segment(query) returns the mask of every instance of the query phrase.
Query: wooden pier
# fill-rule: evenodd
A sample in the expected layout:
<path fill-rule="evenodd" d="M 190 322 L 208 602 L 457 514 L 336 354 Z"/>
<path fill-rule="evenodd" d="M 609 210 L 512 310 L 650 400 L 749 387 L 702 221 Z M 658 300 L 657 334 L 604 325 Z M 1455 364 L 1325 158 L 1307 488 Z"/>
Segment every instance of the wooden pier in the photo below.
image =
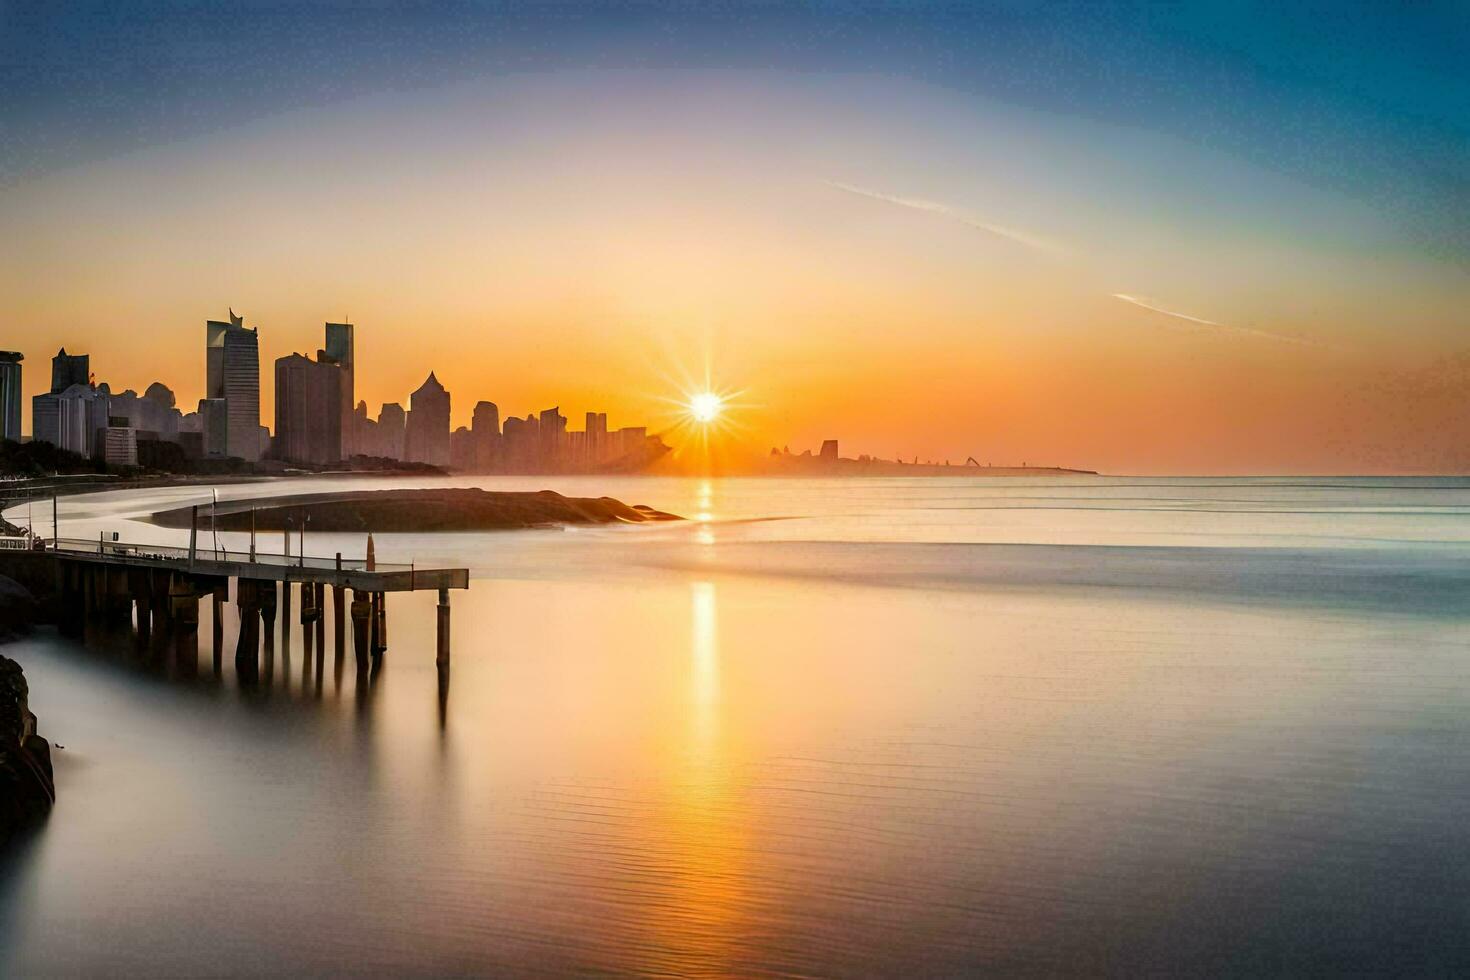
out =
<path fill-rule="evenodd" d="M 197 524 L 188 548 L 124 542 L 103 536 L 96 540 L 64 538 L 27 539 L 28 558 L 53 561 L 61 625 L 78 630 L 89 618 L 123 624 L 135 619 L 140 642 L 168 634 L 179 639 L 180 647 L 197 646 L 200 601 L 208 597 L 212 606 L 214 660 L 217 669 L 221 660 L 223 606 L 233 598 L 240 615 L 236 668 L 247 681 L 255 675 L 263 640 L 268 671 L 273 659 L 278 611 L 282 648 L 290 650 L 293 596 L 298 604 L 304 648 L 325 652 L 326 589 L 332 589 L 336 656 L 345 655 L 346 621 L 350 620 L 353 647 L 359 672 L 377 666 L 388 646 L 387 594 L 428 590 L 438 592 L 436 663 L 447 671 L 450 655 L 450 590 L 469 588 L 467 568 L 428 568 L 375 562 L 370 545 L 366 558 L 321 558 L 289 553 L 277 554 L 198 547 Z"/>

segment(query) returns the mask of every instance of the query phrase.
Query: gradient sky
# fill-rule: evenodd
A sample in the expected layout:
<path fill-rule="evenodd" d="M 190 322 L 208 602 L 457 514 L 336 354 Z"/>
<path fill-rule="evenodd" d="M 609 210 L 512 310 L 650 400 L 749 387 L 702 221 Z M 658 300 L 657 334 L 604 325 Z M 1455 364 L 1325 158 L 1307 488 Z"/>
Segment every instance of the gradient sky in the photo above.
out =
<path fill-rule="evenodd" d="M 452 391 L 457 425 L 483 397 L 518 415 L 558 403 L 571 418 L 600 407 L 613 425 L 669 422 L 667 399 L 708 368 L 715 386 L 741 392 L 731 416 L 752 448 L 841 438 L 844 452 L 1084 466 L 1113 472 L 1470 472 L 1470 6 L 1456 5 L 1098 4 L 218 4 L 37 5 L 0 3 L 0 345 L 25 351 L 28 392 L 42 390 L 57 346 L 91 352 L 97 379 L 138 390 L 161 378 L 189 405 L 203 393 L 203 323 L 233 307 L 261 330 L 262 361 L 319 346 L 322 321 L 347 316 L 358 325 L 359 391 L 371 404 L 404 399 L 432 368 Z"/>

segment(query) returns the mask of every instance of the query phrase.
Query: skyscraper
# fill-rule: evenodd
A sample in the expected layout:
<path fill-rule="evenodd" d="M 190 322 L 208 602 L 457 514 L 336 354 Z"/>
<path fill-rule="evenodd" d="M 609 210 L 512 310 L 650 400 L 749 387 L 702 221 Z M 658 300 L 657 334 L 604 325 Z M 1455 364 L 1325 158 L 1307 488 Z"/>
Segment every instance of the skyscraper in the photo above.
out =
<path fill-rule="evenodd" d="M 384 403 L 381 408 L 378 420 L 378 427 L 380 442 L 379 455 L 387 458 L 401 461 L 406 459 L 406 413 L 399 403 Z"/>
<path fill-rule="evenodd" d="M 587 412 L 586 417 L 585 432 L 587 464 L 594 466 L 605 460 L 608 452 L 607 425 L 607 413 Z"/>
<path fill-rule="evenodd" d="M 450 396 L 432 372 L 422 386 L 411 395 L 406 427 L 406 452 L 408 461 L 429 463 L 433 465 L 446 466 L 450 465 Z"/>
<path fill-rule="evenodd" d="M 11 351 L 0 351 L 0 438 L 19 442 L 21 438 L 22 374 L 21 362 L 23 358 L 22 353 Z"/>
<path fill-rule="evenodd" d="M 198 415 L 200 419 L 200 452 L 205 456 L 223 457 L 227 455 L 226 447 L 228 442 L 228 423 L 227 404 L 224 398 L 201 399 L 198 403 Z"/>
<path fill-rule="evenodd" d="M 60 408 L 59 394 L 48 392 L 33 396 L 32 441 L 45 442 L 59 446 L 60 442 L 59 414 Z"/>
<path fill-rule="evenodd" d="M 256 330 L 243 327 L 243 318 L 236 316 L 231 309 L 229 322 L 207 321 L 207 376 L 206 399 L 222 400 L 225 418 L 223 429 L 224 443 L 222 447 L 213 442 L 210 426 L 205 426 L 205 450 L 208 455 L 233 456 L 251 462 L 257 461 L 261 454 L 260 425 L 258 336 Z"/>
<path fill-rule="evenodd" d="M 70 438 L 63 433 L 61 400 L 63 393 L 77 386 L 90 389 L 89 355 L 69 355 L 63 347 L 52 359 L 51 391 L 33 397 L 32 440 L 48 442 L 59 447 L 78 451 L 77 442 L 81 439 L 75 426 L 75 409 L 68 415 L 71 423 Z"/>
<path fill-rule="evenodd" d="M 59 394 L 76 384 L 90 384 L 89 355 L 68 355 L 63 346 L 52 360 L 52 379 L 50 391 L 54 394 Z"/>
<path fill-rule="evenodd" d="M 475 406 L 472 418 L 472 430 L 475 449 L 473 468 L 480 472 L 488 472 L 496 468 L 499 462 L 501 438 L 498 406 L 494 402 L 480 401 Z"/>
<path fill-rule="evenodd" d="M 559 468 L 563 460 L 566 442 L 567 418 L 560 414 L 559 406 L 540 412 L 538 436 L 540 466 L 550 470 Z"/>
<path fill-rule="evenodd" d="M 325 332 L 325 347 L 318 355 L 318 360 L 336 365 L 343 376 L 340 386 L 341 414 L 340 424 L 342 449 L 341 456 L 345 458 L 362 451 L 358 444 L 357 420 L 354 416 L 355 396 L 355 345 L 353 324 L 326 322 L 324 326 Z"/>
<path fill-rule="evenodd" d="M 291 462 L 320 464 L 335 463 L 343 457 L 340 389 L 346 376 L 339 366 L 330 362 L 314 361 L 301 354 L 292 354 L 275 361 L 276 406 L 273 457 Z"/>
<path fill-rule="evenodd" d="M 505 420 L 502 433 L 500 461 L 502 469 L 512 472 L 525 472 L 534 459 L 536 450 L 535 440 L 538 427 L 534 415 L 523 420 L 512 415 Z"/>
<path fill-rule="evenodd" d="M 450 438 L 450 465 L 456 472 L 468 472 L 474 469 L 476 457 L 474 435 L 468 427 L 461 426 L 452 432 Z"/>
<path fill-rule="evenodd" d="M 110 425 L 110 396 L 105 385 L 100 390 L 88 384 L 77 383 L 70 386 L 58 396 L 58 438 L 54 444 L 61 448 L 88 457 L 99 455 L 98 434 Z"/>

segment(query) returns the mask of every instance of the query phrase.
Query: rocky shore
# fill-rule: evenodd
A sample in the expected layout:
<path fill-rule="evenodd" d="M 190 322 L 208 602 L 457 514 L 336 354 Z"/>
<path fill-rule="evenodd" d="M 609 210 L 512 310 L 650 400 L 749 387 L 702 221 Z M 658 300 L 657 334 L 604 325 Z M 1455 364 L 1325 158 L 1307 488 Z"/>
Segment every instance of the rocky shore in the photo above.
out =
<path fill-rule="evenodd" d="M 457 488 L 392 490 L 286 496 L 221 503 L 212 518 L 214 528 L 236 531 L 270 531 L 301 526 L 302 517 L 309 518 L 312 532 L 424 532 L 521 529 L 545 526 L 656 522 L 680 519 L 643 505 L 629 505 L 610 497 L 592 498 L 567 497 L 552 491 L 528 492 L 502 492 Z M 191 508 L 178 508 L 152 514 L 152 521 L 166 527 L 187 528 L 191 522 Z M 210 520 L 209 508 L 199 508 L 200 523 Z"/>
<path fill-rule="evenodd" d="M 20 664 L 0 655 L 0 844 L 19 829 L 44 817 L 54 803 L 55 795 L 49 744 L 36 732 L 36 719 L 28 704 L 28 688 Z"/>

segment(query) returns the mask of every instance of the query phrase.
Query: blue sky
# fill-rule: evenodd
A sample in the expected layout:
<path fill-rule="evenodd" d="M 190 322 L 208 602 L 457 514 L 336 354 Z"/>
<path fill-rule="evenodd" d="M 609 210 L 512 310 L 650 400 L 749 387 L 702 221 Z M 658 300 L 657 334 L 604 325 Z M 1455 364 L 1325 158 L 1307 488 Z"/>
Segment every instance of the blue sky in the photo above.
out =
<path fill-rule="evenodd" d="M 1464 258 L 1470 237 L 1470 4 L 1273 3 L 1135 4 L 1010 2 L 965 4 L 879 3 L 743 4 L 383 3 L 5 3 L 0 8 L 0 175 L 9 181 L 115 153 L 232 126 L 249 119 L 375 92 L 420 88 L 501 74 L 577 68 L 679 68 L 883 73 L 917 80 L 1017 105 L 1169 134 L 1371 202 L 1424 247 Z"/>

